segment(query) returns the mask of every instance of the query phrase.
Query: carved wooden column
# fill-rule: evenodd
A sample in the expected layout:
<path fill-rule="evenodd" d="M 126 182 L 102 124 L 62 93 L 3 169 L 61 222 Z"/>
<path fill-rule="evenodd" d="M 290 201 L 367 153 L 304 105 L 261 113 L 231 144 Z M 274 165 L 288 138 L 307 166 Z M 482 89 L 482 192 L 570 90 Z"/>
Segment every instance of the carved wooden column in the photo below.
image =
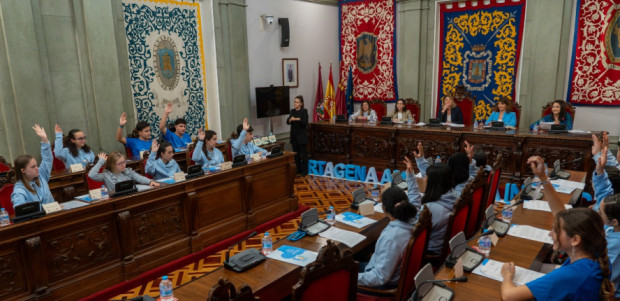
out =
<path fill-rule="evenodd" d="M 44 254 L 42 254 L 41 239 L 39 235 L 25 240 L 26 258 L 30 258 L 26 263 L 29 276 L 28 278 L 32 279 L 34 288 L 36 295 L 41 296 L 48 293 L 49 273 L 44 258 Z"/>
<path fill-rule="evenodd" d="M 127 281 L 130 270 L 131 272 L 135 267 L 136 263 L 134 260 L 134 254 L 135 250 L 136 240 L 135 228 L 132 222 L 131 212 L 127 211 L 123 211 L 117 214 L 117 228 L 121 252 L 121 255 L 125 278 Z"/>
<path fill-rule="evenodd" d="M 245 175 L 243 183 L 243 192 L 242 196 L 244 209 L 247 214 L 246 225 L 246 229 L 252 229 L 257 226 L 255 214 L 252 210 L 254 206 L 252 199 L 253 191 L 253 187 L 252 185 L 253 179 L 251 175 Z"/>

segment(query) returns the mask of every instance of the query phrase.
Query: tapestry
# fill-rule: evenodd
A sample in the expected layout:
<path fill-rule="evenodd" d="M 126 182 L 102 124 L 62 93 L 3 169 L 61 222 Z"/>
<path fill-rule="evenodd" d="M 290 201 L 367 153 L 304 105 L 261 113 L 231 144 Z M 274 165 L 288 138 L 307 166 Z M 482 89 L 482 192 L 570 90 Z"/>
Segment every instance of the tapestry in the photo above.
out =
<path fill-rule="evenodd" d="M 168 119 L 173 122 L 178 118 L 184 118 L 187 122 L 187 133 L 194 136 L 200 128 L 207 127 L 205 75 L 200 10 L 199 3 L 178 2 L 162 0 L 123 0 L 124 20 L 128 49 L 130 79 L 137 120 L 149 122 L 154 137 L 160 135 L 159 124 L 168 103 L 173 103 L 173 110 Z"/>
<path fill-rule="evenodd" d="M 342 82 L 347 81 L 349 74 L 349 66 L 353 66 L 353 97 L 355 101 L 371 100 L 376 99 L 387 101 L 395 101 L 398 97 L 396 82 L 395 59 L 395 0 L 340 0 L 339 5 L 340 53 L 340 78 Z"/>
<path fill-rule="evenodd" d="M 620 0 L 577 0 L 574 27 L 573 41 L 568 83 L 567 100 L 574 104 L 582 105 L 615 106 L 620 106 Z"/>
<path fill-rule="evenodd" d="M 439 110 L 444 96 L 453 94 L 456 86 L 463 85 L 476 99 L 474 111 L 476 120 L 486 120 L 491 113 L 492 108 L 500 98 L 507 96 L 514 101 L 520 55 L 525 15 L 525 0 L 509 1 L 471 1 L 444 3 L 440 4 L 439 15 L 440 26 L 439 31 L 439 50 L 437 108 Z"/>

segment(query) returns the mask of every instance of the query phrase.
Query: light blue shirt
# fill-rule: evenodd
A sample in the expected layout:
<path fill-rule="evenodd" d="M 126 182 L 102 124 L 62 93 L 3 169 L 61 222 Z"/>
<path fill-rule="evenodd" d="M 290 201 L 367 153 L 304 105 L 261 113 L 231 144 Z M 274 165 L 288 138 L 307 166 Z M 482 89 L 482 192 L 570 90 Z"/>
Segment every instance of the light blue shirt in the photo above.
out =
<path fill-rule="evenodd" d="M 245 138 L 247 133 L 244 129 L 242 131 L 237 139 L 231 139 L 232 152 L 232 156 L 234 157 L 241 154 L 250 155 L 261 152 L 267 152 L 265 149 L 255 146 L 251 141 L 246 144 L 242 144 Z"/>
<path fill-rule="evenodd" d="M 223 155 L 221 151 L 214 147 L 212 152 L 207 150 L 208 155 L 208 159 L 203 150 L 204 142 L 199 140 L 196 145 L 196 146 L 192 155 L 192 160 L 198 164 L 202 165 L 203 169 L 212 166 L 220 166 L 225 160 Z"/>
<path fill-rule="evenodd" d="M 617 160 L 617 159 L 609 149 L 608 148 L 607 155 L 607 161 L 605 166 L 610 166 L 615 167 L 620 170 L 620 164 Z M 598 163 L 598 159 L 600 158 L 601 154 L 600 150 L 598 153 L 593 156 L 593 161 L 594 159 L 595 164 Z"/>
<path fill-rule="evenodd" d="M 166 164 L 160 159 L 162 158 L 156 159 L 157 153 L 155 152 L 151 152 L 145 166 L 145 173 L 152 175 L 155 180 L 166 178 L 173 177 L 175 173 L 182 171 L 179 166 L 177 162 L 173 159 Z"/>
<path fill-rule="evenodd" d="M 593 188 L 595 195 L 594 195 L 596 202 L 592 210 L 599 211 L 600 204 L 603 200 L 606 197 L 614 194 L 614 190 L 610 181 L 609 181 L 607 173 L 604 170 L 602 174 L 597 174 L 596 169 L 592 175 L 592 182 Z"/>
<path fill-rule="evenodd" d="M 615 232 L 611 231 L 606 233 L 607 246 L 611 269 L 611 280 L 614 285 L 616 289 L 614 296 L 619 299 L 620 295 L 620 236 L 620 232 Z"/>
<path fill-rule="evenodd" d="M 362 113 L 360 108 L 360 110 L 359 110 L 351 115 L 351 118 L 356 119 L 354 118 L 360 117 L 364 117 L 368 118 L 368 121 L 377 121 L 378 116 L 377 118 L 376 112 L 372 109 L 370 109 L 370 112 L 366 112 Z"/>
<path fill-rule="evenodd" d="M 454 188 L 441 196 L 438 200 L 424 204 L 428 208 L 432 215 L 432 229 L 427 250 L 433 253 L 437 254 L 441 253 L 450 214 L 458 197 L 455 196 Z M 413 204 L 421 213 L 422 207 L 421 201 L 422 197 L 414 173 L 407 173 L 408 198 L 410 203 Z"/>
<path fill-rule="evenodd" d="M 358 285 L 374 287 L 384 285 L 397 285 L 400 277 L 402 259 L 409 240 L 412 234 L 413 225 L 398 220 L 394 220 L 389 223 L 381 233 L 375 246 L 375 250 L 363 273 L 358 274 Z"/>
<path fill-rule="evenodd" d="M 110 192 L 114 192 L 116 183 L 117 183 L 129 180 L 134 180 L 137 184 L 150 185 L 151 180 L 137 173 L 130 168 L 126 168 L 122 173 L 116 174 L 113 173 L 107 169 L 105 169 L 100 173 L 99 171 L 106 161 L 100 158 L 93 168 L 88 172 L 88 177 L 96 181 L 104 182 L 105 185 Z"/>
<path fill-rule="evenodd" d="M 192 142 L 192 140 L 190 136 L 186 133 L 184 133 L 182 137 L 179 137 L 176 133 L 166 129 L 166 133 L 164 135 L 164 139 L 172 144 L 173 148 L 179 149 L 183 149 L 187 148 L 187 144 Z"/>
<path fill-rule="evenodd" d="M 54 149 L 54 153 L 56 157 L 64 162 L 66 168 L 70 168 L 70 165 L 80 163 L 80 164 L 91 163 L 94 161 L 95 157 L 94 153 L 92 151 L 86 152 L 82 149 L 78 149 L 78 156 L 76 157 L 72 155 L 68 147 L 63 147 L 63 133 L 56 133 L 56 136 Z"/>
<path fill-rule="evenodd" d="M 53 161 L 53 157 L 50 144 L 41 142 L 41 163 L 39 166 L 39 178 L 40 186 L 33 181 L 27 184 L 35 190 L 35 193 L 30 192 L 25 186 L 22 181 L 17 181 L 14 186 L 14 189 L 11 195 L 11 200 L 14 207 L 30 202 L 40 202 L 43 204 L 51 203 L 55 201 L 50 191 L 48 183 L 51 176 Z"/>
<path fill-rule="evenodd" d="M 509 126 L 516 127 L 517 122 L 516 118 L 516 114 L 513 112 L 505 112 L 503 116 L 502 121 L 503 121 L 505 126 Z M 486 120 L 485 125 L 490 125 L 492 121 L 499 121 L 499 111 L 498 113 L 497 111 L 492 113 L 490 117 Z"/>

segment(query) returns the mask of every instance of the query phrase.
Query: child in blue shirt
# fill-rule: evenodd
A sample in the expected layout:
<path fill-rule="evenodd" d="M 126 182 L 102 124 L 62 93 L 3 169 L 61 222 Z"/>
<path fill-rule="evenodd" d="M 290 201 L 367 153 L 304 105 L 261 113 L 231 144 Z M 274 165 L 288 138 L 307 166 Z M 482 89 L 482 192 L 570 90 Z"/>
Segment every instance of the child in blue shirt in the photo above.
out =
<path fill-rule="evenodd" d="M 215 131 L 209 130 L 205 131 L 201 128 L 198 132 L 198 138 L 194 146 L 194 150 L 192 155 L 192 159 L 195 163 L 203 166 L 203 169 L 207 169 L 211 166 L 216 167 L 221 165 L 225 161 L 224 157 L 222 153 L 216 146 L 218 142 L 217 137 Z"/>
<path fill-rule="evenodd" d="M 131 154 L 128 153 L 126 156 L 130 158 L 139 156 L 141 151 L 145 151 L 150 149 L 151 145 L 151 128 L 148 123 L 143 121 L 139 121 L 134 129 L 131 134 L 126 137 L 128 138 L 123 137 L 123 129 L 127 122 L 126 113 L 123 112 L 120 118 L 119 122 L 119 126 L 117 130 L 116 136 L 116 140 L 120 142 L 126 146 L 130 150 Z"/>
<path fill-rule="evenodd" d="M 403 190 L 397 187 L 390 187 L 383 192 L 380 196 L 382 204 L 383 210 L 390 220 L 390 222 L 380 235 L 375 246 L 375 250 L 368 264 L 364 266 L 360 265 L 360 272 L 358 275 L 358 285 L 385 288 L 383 289 L 395 288 L 398 284 L 401 272 L 401 265 L 404 252 L 411 237 L 414 225 L 408 222 L 417 214 L 416 208 L 408 202 L 407 196 Z"/>
<path fill-rule="evenodd" d="M 62 130 L 58 124 L 56 124 L 55 129 L 56 138 L 54 148 L 54 153 L 56 157 L 64 162 L 66 168 L 70 168 L 70 165 L 79 163 L 85 165 L 94 161 L 95 157 L 89 146 L 85 143 L 86 139 L 86 136 L 84 132 L 77 129 L 72 129 L 64 139 Z"/>
<path fill-rule="evenodd" d="M 513 284 L 515 269 L 514 263 L 508 262 L 503 265 L 501 271 L 503 278 L 501 289 L 502 300 L 607 300 L 613 295 L 605 233 L 601 216 L 594 211 L 586 208 L 564 209 L 564 205 L 554 189 L 545 172 L 544 160 L 540 157 L 535 156 L 528 159 L 534 174 L 539 177 L 545 190 L 545 195 L 555 219 L 554 226 L 550 234 L 553 239 L 553 250 L 568 253 L 569 257 L 561 267 L 544 276 L 518 287 Z"/>
<path fill-rule="evenodd" d="M 145 166 L 145 173 L 152 175 L 155 180 L 173 177 L 176 172 L 182 172 L 177 162 L 173 159 L 174 153 L 172 145 L 165 141 L 159 145 L 156 140 L 153 140 L 150 154 Z"/>
<path fill-rule="evenodd" d="M 30 155 L 20 155 L 14 161 L 14 166 L 16 177 L 16 182 L 11 196 L 11 200 L 14 207 L 30 202 L 38 202 L 45 204 L 54 202 L 54 199 L 49 188 L 48 182 L 51 175 L 53 161 L 53 157 L 50 144 L 44 129 L 36 124 L 32 127 L 41 140 L 41 165 L 37 168 L 37 162 L 35 158 Z"/>
<path fill-rule="evenodd" d="M 232 156 L 234 157 L 242 154 L 247 155 L 251 155 L 256 153 L 260 153 L 262 154 L 267 152 L 265 149 L 258 147 L 252 143 L 253 135 L 253 128 L 250 126 L 247 118 L 243 119 L 243 124 L 238 126 L 236 136 L 233 132 L 233 137 L 231 138 L 232 152 Z"/>
<path fill-rule="evenodd" d="M 166 121 L 168 120 L 168 116 L 172 111 L 172 103 L 168 103 L 165 110 L 163 118 L 161 119 L 159 127 L 165 140 L 166 140 L 172 144 L 174 148 L 181 149 L 187 148 L 187 145 L 192 142 L 191 138 L 186 132 L 186 128 L 187 122 L 184 118 L 179 118 L 175 121 L 174 125 L 171 129 L 166 128 Z"/>

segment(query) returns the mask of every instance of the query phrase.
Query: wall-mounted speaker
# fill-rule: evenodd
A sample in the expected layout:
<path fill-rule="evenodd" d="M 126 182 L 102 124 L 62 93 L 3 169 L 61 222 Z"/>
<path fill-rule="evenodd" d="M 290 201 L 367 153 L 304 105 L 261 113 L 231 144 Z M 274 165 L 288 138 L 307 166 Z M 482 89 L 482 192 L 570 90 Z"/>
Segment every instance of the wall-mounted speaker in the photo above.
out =
<path fill-rule="evenodd" d="M 281 26 L 281 47 L 288 47 L 290 39 L 289 24 L 288 18 L 278 18 L 278 22 Z"/>

